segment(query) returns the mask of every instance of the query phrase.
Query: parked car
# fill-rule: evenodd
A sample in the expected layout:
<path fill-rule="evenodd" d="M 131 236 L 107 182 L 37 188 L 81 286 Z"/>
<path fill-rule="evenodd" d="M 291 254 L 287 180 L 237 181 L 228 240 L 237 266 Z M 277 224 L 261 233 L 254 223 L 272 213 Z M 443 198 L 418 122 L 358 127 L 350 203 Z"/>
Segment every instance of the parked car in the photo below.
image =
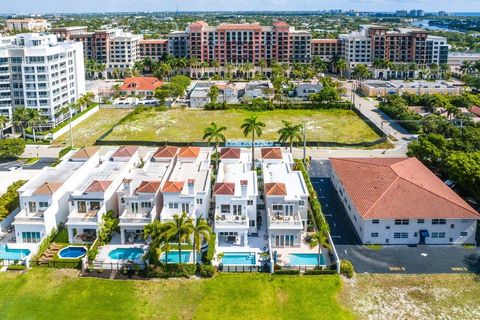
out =
<path fill-rule="evenodd" d="M 8 167 L 8 171 L 15 171 L 22 170 L 22 167 L 20 166 L 14 166 L 9 168 Z"/>
<path fill-rule="evenodd" d="M 451 180 L 445 180 L 444 182 L 448 187 L 453 188 L 455 185 L 455 181 Z"/>

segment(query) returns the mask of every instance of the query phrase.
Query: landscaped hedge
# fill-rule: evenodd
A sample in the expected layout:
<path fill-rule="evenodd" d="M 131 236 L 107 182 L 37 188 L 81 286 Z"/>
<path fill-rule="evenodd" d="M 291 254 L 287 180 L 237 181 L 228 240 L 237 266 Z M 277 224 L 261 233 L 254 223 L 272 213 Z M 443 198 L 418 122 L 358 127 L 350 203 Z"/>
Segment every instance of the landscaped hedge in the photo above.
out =
<path fill-rule="evenodd" d="M 319 270 L 313 269 L 315 270 L 306 270 L 304 273 L 304 275 L 331 275 L 336 274 L 336 270 Z"/>
<path fill-rule="evenodd" d="M 202 256 L 202 262 L 206 264 L 211 264 L 215 254 L 216 234 L 212 232 L 208 243 L 208 248 L 207 252 L 203 255 Z"/>
<path fill-rule="evenodd" d="M 199 265 L 198 268 L 198 272 L 201 277 L 210 278 L 214 276 L 216 271 L 214 266 L 212 265 Z"/>
<path fill-rule="evenodd" d="M 311 212 L 311 217 L 315 224 L 318 230 L 322 230 L 329 231 L 329 226 L 323 214 L 321 206 L 316 193 L 312 184 L 307 170 L 304 165 L 302 160 L 296 159 L 295 162 L 295 169 L 301 171 L 307 186 L 307 188 L 309 195 L 309 200 Z"/>
<path fill-rule="evenodd" d="M 36 255 L 34 256 L 32 260 L 38 260 L 43 254 L 45 250 L 49 248 L 52 243 L 54 238 L 55 238 L 57 231 L 54 227 L 51 232 L 41 243 L 38 250 Z"/>
<path fill-rule="evenodd" d="M 19 206 L 19 199 L 17 190 L 28 181 L 23 180 L 19 180 L 11 184 L 7 189 L 6 193 L 0 197 L 0 221 L 4 219 L 7 216 Z"/>
<path fill-rule="evenodd" d="M 298 109 L 296 110 L 306 109 L 310 109 L 314 110 L 319 109 L 343 109 L 347 110 L 352 108 L 352 103 L 348 101 L 341 101 L 322 104 L 316 103 L 305 102 L 297 103 L 288 102 L 284 103 L 274 103 L 270 101 L 264 101 L 264 103 L 224 104 L 226 103 L 210 103 L 204 106 L 204 110 L 224 110 L 241 109 L 255 111 L 261 111 L 274 110 L 278 109 L 283 110 Z"/>
<path fill-rule="evenodd" d="M 405 122 L 400 122 L 400 125 L 404 127 L 408 131 L 412 133 L 418 133 L 421 128 L 420 122 L 423 118 L 409 109 L 405 100 L 397 95 L 392 95 L 385 98 L 386 99 L 379 104 L 379 109 L 386 113 L 392 120 L 407 121 Z"/>
<path fill-rule="evenodd" d="M 274 273 L 276 275 L 298 275 L 300 274 L 300 270 L 296 269 L 287 269 L 283 270 L 275 270 Z"/>
<path fill-rule="evenodd" d="M 351 278 L 353 277 L 355 273 L 354 268 L 352 264 L 349 260 L 341 260 L 340 267 L 340 273 L 344 275 L 349 278 Z"/>
<path fill-rule="evenodd" d="M 0 140 L 0 159 L 6 159 L 15 158 L 23 154 L 26 145 L 25 140 L 18 138 L 10 138 L 6 139 Z"/>
<path fill-rule="evenodd" d="M 196 274 L 196 264 L 187 264 L 173 263 L 171 264 L 164 264 L 157 266 L 149 265 L 147 271 L 147 276 L 153 278 L 175 278 L 188 277 Z"/>
<path fill-rule="evenodd" d="M 24 265 L 12 264 L 8 266 L 7 269 L 8 270 L 15 271 L 24 270 L 27 268 Z"/>

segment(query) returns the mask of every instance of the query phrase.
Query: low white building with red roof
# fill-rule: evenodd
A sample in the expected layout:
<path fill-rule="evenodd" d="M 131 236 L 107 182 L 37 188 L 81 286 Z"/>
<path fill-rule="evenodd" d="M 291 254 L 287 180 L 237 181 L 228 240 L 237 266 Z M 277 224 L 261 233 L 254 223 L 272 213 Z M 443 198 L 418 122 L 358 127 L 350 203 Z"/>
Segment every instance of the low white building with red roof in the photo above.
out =
<path fill-rule="evenodd" d="M 262 160 L 263 188 L 264 194 L 265 208 L 267 215 L 267 221 L 272 247 L 300 247 L 303 243 L 303 236 L 307 226 L 308 192 L 303 176 L 301 172 L 293 170 L 294 162 L 291 154 L 287 152 L 283 152 L 281 148 L 264 148 L 261 150 Z"/>
<path fill-rule="evenodd" d="M 127 77 L 124 81 L 120 88 L 120 90 L 123 94 L 128 95 L 152 96 L 157 88 L 163 85 L 162 81 L 155 77 Z"/>
<path fill-rule="evenodd" d="M 475 243 L 476 225 L 480 215 L 459 196 L 446 185 L 416 158 L 331 158 L 332 169 L 331 178 L 348 215 L 362 242 L 366 244 L 466 244 Z"/>
<path fill-rule="evenodd" d="M 233 148 L 223 148 L 220 153 L 220 161 L 216 179 L 213 191 L 213 198 L 215 202 L 214 219 L 214 229 L 217 235 L 217 244 L 221 246 L 238 246 L 245 247 L 249 246 L 249 235 L 260 233 L 257 221 L 257 200 L 258 196 L 257 175 L 256 171 L 251 169 L 252 160 L 250 151 L 247 149 Z"/>

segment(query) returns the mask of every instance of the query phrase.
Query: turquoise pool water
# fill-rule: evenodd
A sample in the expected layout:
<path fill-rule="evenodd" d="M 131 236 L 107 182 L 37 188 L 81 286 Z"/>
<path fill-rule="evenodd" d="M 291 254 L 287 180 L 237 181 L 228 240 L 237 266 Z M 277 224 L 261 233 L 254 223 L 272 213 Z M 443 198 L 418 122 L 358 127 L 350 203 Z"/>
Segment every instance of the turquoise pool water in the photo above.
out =
<path fill-rule="evenodd" d="M 77 246 L 69 246 L 60 250 L 58 253 L 59 258 L 68 259 L 77 259 L 84 256 L 87 252 L 87 250 L 85 247 Z"/>
<path fill-rule="evenodd" d="M 312 253 L 292 253 L 290 254 L 289 255 L 289 259 L 290 265 L 295 266 L 317 266 L 318 264 L 318 254 Z M 323 255 L 320 255 L 320 265 L 325 265 L 325 261 Z"/>
<path fill-rule="evenodd" d="M 256 256 L 254 252 L 224 252 L 223 258 L 222 258 L 221 262 L 225 265 L 255 265 L 256 263 Z"/>
<path fill-rule="evenodd" d="M 116 260 L 137 260 L 141 258 L 143 256 L 144 252 L 141 248 L 116 248 L 108 253 L 108 255 L 111 259 Z"/>
<path fill-rule="evenodd" d="M 14 249 L 8 248 L 7 244 L 4 244 L 0 245 L 0 259 L 5 260 L 22 260 L 27 257 L 30 253 L 30 250 L 26 249 Z"/>
<path fill-rule="evenodd" d="M 181 259 L 178 257 L 180 257 L 178 251 L 170 251 L 167 256 L 165 253 L 162 253 L 161 258 L 160 256 L 160 261 L 164 263 L 189 263 L 190 261 L 190 256 L 192 255 L 192 251 L 182 251 L 181 254 Z"/>

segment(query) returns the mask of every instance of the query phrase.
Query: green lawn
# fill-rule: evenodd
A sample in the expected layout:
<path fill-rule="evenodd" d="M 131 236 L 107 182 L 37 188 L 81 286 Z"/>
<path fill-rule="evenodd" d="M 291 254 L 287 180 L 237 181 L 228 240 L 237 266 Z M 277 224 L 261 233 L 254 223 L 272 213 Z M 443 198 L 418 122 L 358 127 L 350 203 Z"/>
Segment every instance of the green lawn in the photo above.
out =
<path fill-rule="evenodd" d="M 352 319 L 352 314 L 338 305 L 336 295 L 340 290 L 342 281 L 336 276 L 273 276 L 266 274 L 242 274 L 236 275 L 222 274 L 208 280 L 182 279 L 140 281 L 121 281 L 86 278 L 78 278 L 75 271 L 35 268 L 22 275 L 14 273 L 4 273 L 0 275 L 0 319 L 164 319 Z"/>
<path fill-rule="evenodd" d="M 281 110 L 257 112 L 253 112 L 242 110 L 214 111 L 208 111 L 184 109 L 174 109 L 161 112 L 153 110 L 149 110 L 134 116 L 129 120 L 115 126 L 111 134 L 107 136 L 105 140 L 133 140 L 166 141 L 187 142 L 202 141 L 203 131 L 212 121 L 220 125 L 225 125 L 228 129 L 225 134 L 228 140 L 241 140 L 250 139 L 244 137 L 240 128 L 243 120 L 253 114 L 257 114 L 260 120 L 266 123 L 261 139 L 275 141 L 279 138 L 277 132 L 282 126 L 282 120 L 288 120 L 294 123 L 301 123 L 306 120 L 307 126 L 307 139 L 311 141 L 326 141 L 348 143 L 354 143 L 377 140 L 379 136 L 353 112 L 349 110 Z"/>
<path fill-rule="evenodd" d="M 131 111 L 131 109 L 100 109 L 99 111 L 78 125 L 73 129 L 74 143 L 76 147 L 91 145 L 93 145 L 97 139 Z M 52 143 L 53 146 L 66 146 L 70 144 L 69 132 L 67 132 Z"/>

